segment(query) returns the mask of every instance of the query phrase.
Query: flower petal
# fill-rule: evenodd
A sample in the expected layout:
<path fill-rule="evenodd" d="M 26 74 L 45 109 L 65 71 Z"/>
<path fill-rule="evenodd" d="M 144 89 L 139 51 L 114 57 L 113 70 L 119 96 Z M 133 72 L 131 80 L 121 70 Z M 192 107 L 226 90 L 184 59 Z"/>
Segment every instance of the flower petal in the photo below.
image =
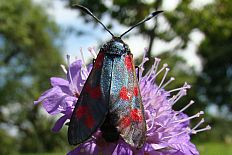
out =
<path fill-rule="evenodd" d="M 41 95 L 37 101 L 34 101 L 34 104 L 37 104 L 44 101 L 47 97 L 51 96 L 52 94 L 58 90 L 58 87 L 53 87 L 55 88 L 52 88 L 46 91 Z"/>
<path fill-rule="evenodd" d="M 51 79 L 50 77 L 51 85 L 54 87 L 59 86 L 63 92 L 71 96 L 73 95 L 73 93 L 70 89 L 69 87 L 70 85 L 68 81 L 63 79 L 63 78 L 56 77 L 52 77 Z"/>
<path fill-rule="evenodd" d="M 119 138 L 118 144 L 113 153 L 111 154 L 114 155 L 133 155 L 133 151 L 132 151 L 130 146 L 122 140 L 120 139 Z"/>
<path fill-rule="evenodd" d="M 66 120 L 70 118 L 70 116 L 66 115 L 64 115 L 58 119 L 52 129 L 53 132 L 59 132 L 60 130 L 63 126 Z"/>
<path fill-rule="evenodd" d="M 43 106 L 48 113 L 52 115 L 57 114 L 61 112 L 63 112 L 67 110 L 67 108 L 72 106 L 75 105 L 77 99 L 74 97 L 67 95 L 69 94 L 64 93 L 62 89 L 58 86 L 56 86 L 43 93 L 40 98 L 36 101 L 34 103 L 36 104 L 40 102 L 42 102 Z"/>
<path fill-rule="evenodd" d="M 81 155 L 88 155 L 86 154 L 91 155 L 99 155 L 100 152 L 99 151 L 96 146 L 95 140 L 93 139 L 92 139 L 88 141 L 82 144 L 81 144 L 73 150 L 68 153 L 67 155 L 78 155 L 76 154 Z"/>
<path fill-rule="evenodd" d="M 53 87 L 58 86 L 68 86 L 69 84 L 70 83 L 66 80 L 62 78 L 56 77 L 51 77 L 50 80 L 51 84 Z"/>
<path fill-rule="evenodd" d="M 79 92 L 81 92 L 83 86 L 89 74 L 89 70 L 88 72 L 89 66 L 88 69 L 83 66 L 83 64 L 82 60 L 78 60 L 74 62 L 69 66 L 69 68 L 67 78 L 70 83 L 72 83 L 72 81 L 75 88 Z M 75 89 L 74 91 L 76 91 Z"/>

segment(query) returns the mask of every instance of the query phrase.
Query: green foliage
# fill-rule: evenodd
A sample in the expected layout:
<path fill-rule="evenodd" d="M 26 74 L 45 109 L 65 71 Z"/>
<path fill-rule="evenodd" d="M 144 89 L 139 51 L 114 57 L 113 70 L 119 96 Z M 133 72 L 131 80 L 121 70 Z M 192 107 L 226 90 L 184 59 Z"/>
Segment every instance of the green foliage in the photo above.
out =
<path fill-rule="evenodd" d="M 215 2 L 211 4 L 206 5 L 204 8 L 194 9 L 190 7 L 191 1 L 187 1 L 180 3 L 175 12 L 170 12 L 167 17 L 171 23 L 172 28 L 174 29 L 178 36 L 182 38 L 186 45 L 189 40 L 188 36 L 190 32 L 196 29 L 200 30 L 205 36 L 205 38 L 201 44 L 198 50 L 198 55 L 202 58 L 203 64 L 203 70 L 197 81 L 197 88 L 200 101 L 206 104 L 214 103 L 220 106 L 226 106 L 232 109 L 231 99 L 232 101 L 232 80 L 231 82 L 232 74 L 232 54 L 231 56 L 232 47 L 231 43 L 232 39 L 232 18 L 231 13 L 232 1 L 228 0 L 215 0 Z"/>
<path fill-rule="evenodd" d="M 2 1 L 0 4 L 0 41 L 1 63 L 0 65 L 2 74 L 1 87 L 0 91 L 1 97 L 1 104 L 7 104 L 10 102 L 22 102 L 32 98 L 33 97 L 38 96 L 38 91 L 43 90 L 49 86 L 45 81 L 53 74 L 58 74 L 58 65 L 62 60 L 58 51 L 58 48 L 55 44 L 55 39 L 59 36 L 58 32 L 59 30 L 55 23 L 49 19 L 40 6 L 33 5 L 30 0 L 14 0 L 12 1 Z M 50 72 L 51 69 L 53 73 Z"/>
<path fill-rule="evenodd" d="M 17 154 L 17 150 L 18 146 L 17 139 L 13 137 L 8 135 L 8 133 L 5 133 L 7 132 L 1 129 L 0 130 L 0 137 L 1 141 L 0 139 L 1 153 L 3 155 L 13 155 Z M 12 149 L 12 146 L 14 146 L 14 149 Z"/>
<path fill-rule="evenodd" d="M 206 132 L 199 134 L 202 136 L 193 136 L 194 140 L 200 142 L 205 141 L 209 142 L 209 141 L 213 142 L 217 142 L 220 141 L 227 144 L 232 144 L 232 129 L 231 131 L 232 121 L 230 120 L 226 120 L 222 118 L 213 117 L 207 116 L 208 121 L 213 128 L 212 128 L 210 132 Z"/>
<path fill-rule="evenodd" d="M 232 149 L 231 144 L 217 143 L 213 143 L 207 142 L 209 143 L 203 143 L 197 144 L 197 147 L 200 152 L 201 155 L 228 155 L 232 154 Z"/>
<path fill-rule="evenodd" d="M 47 119 L 44 115 L 41 115 L 37 106 L 33 106 L 33 100 L 39 97 L 42 91 L 46 90 L 49 86 L 49 78 L 53 75 L 60 75 L 60 71 L 59 66 L 62 62 L 59 43 L 60 33 L 59 27 L 50 19 L 41 6 L 33 4 L 31 0 L 11 0 L 9 1 L 1 1 L 0 4 L 0 83 L 0 122 L 1 120 L 0 127 L 5 126 L 5 129 L 14 129 L 17 133 L 17 141 L 13 142 L 19 145 L 14 145 L 13 150 L 11 145 L 13 140 L 8 134 L 12 134 L 12 131 L 6 132 L 6 136 L 1 136 L 2 145 L 1 146 L 1 155 L 2 153 L 2 147 L 10 151 L 15 151 L 19 150 L 24 152 L 33 151 L 41 151 L 54 150 L 54 147 L 59 147 L 63 146 L 63 140 L 60 140 L 62 136 L 58 136 L 55 138 L 51 135 L 50 128 L 54 121 Z"/>

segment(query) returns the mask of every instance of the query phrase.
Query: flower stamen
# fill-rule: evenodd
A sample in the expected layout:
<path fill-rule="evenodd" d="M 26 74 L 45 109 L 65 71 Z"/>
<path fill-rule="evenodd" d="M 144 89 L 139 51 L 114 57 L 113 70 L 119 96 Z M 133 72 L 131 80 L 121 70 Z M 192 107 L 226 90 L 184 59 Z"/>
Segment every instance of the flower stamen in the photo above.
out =
<path fill-rule="evenodd" d="M 192 105 L 193 104 L 195 103 L 192 99 L 188 104 L 177 113 L 178 114 L 182 112 Z"/>
<path fill-rule="evenodd" d="M 204 123 L 204 118 L 202 118 L 200 122 L 196 125 L 194 126 L 196 127 L 192 128 L 193 131 L 199 127 L 200 125 Z"/>
<path fill-rule="evenodd" d="M 201 111 L 196 114 L 187 118 L 178 120 L 176 121 L 173 122 L 175 123 L 181 123 L 192 119 L 200 117 L 200 115 L 203 115 L 204 113 L 205 112 Z"/>
<path fill-rule="evenodd" d="M 194 134 L 198 134 L 197 133 L 209 130 L 211 130 L 211 126 L 209 125 L 206 126 L 206 127 L 202 129 L 194 130 L 190 133 Z"/>
<path fill-rule="evenodd" d="M 173 81 L 176 79 L 173 77 L 172 77 L 160 88 L 163 89 L 164 88 Z"/>
<path fill-rule="evenodd" d="M 157 70 L 161 59 L 157 58 L 155 58 L 155 61 L 150 70 L 146 73 L 145 78 L 146 76 L 148 80 L 149 78 L 152 74 L 155 74 Z"/>
<path fill-rule="evenodd" d="M 162 65 L 164 66 L 155 74 L 155 71 L 154 73 L 155 75 L 150 79 L 152 80 L 149 80 L 154 82 L 156 77 L 168 66 L 166 63 Z"/>
<path fill-rule="evenodd" d="M 184 131 L 178 133 L 170 136 L 164 137 L 161 139 L 167 139 L 175 137 L 187 132 L 187 133 L 191 132 L 191 130 L 188 126 Z"/>
<path fill-rule="evenodd" d="M 187 90 L 185 89 L 181 90 L 180 90 L 178 94 L 174 97 L 177 97 L 175 98 L 174 99 L 171 103 L 171 105 L 173 105 L 178 101 L 184 96 L 187 95 Z"/>
<path fill-rule="evenodd" d="M 80 51 L 83 63 L 82 62 L 82 67 L 86 69 L 87 68 L 85 62 L 84 56 L 83 53 L 82 48 L 80 48 Z"/>
<path fill-rule="evenodd" d="M 169 93 L 182 90 L 186 89 L 190 89 L 191 87 L 191 85 L 186 84 L 182 87 L 173 89 L 168 91 L 168 93 Z"/>
<path fill-rule="evenodd" d="M 146 55 L 144 53 L 143 59 L 141 63 L 138 67 L 140 69 L 139 72 L 139 82 L 142 78 L 142 76 L 144 69 L 144 67 L 143 67 L 145 63 L 150 59 L 144 56 Z"/>
<path fill-rule="evenodd" d="M 79 93 L 79 92 L 74 84 L 72 77 L 73 77 L 70 69 L 71 68 L 70 63 L 70 55 L 65 56 L 67 57 L 68 69 L 68 75 L 70 79 L 71 83 L 71 87 L 73 94 L 78 93 Z"/>
<path fill-rule="evenodd" d="M 88 50 L 91 54 L 94 59 L 98 58 L 97 57 L 97 55 L 93 47 L 89 47 Z"/>
<path fill-rule="evenodd" d="M 60 66 L 65 74 L 67 74 L 67 71 L 64 65 L 61 64 Z"/>
<path fill-rule="evenodd" d="M 170 69 L 168 68 L 166 68 L 166 70 L 162 79 L 158 87 L 159 89 L 161 87 Z"/>

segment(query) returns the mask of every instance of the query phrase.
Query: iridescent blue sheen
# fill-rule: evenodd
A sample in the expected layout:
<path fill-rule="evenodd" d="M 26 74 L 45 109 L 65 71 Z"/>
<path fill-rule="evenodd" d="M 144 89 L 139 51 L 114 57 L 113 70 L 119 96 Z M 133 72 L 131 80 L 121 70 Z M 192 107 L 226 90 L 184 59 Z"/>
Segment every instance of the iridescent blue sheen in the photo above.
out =
<path fill-rule="evenodd" d="M 120 38 L 114 38 L 102 46 L 99 53 L 88 78 L 79 97 L 70 122 L 68 134 L 70 144 L 76 145 L 81 143 L 88 139 L 99 127 L 106 141 L 113 142 L 118 140 L 120 135 L 130 145 L 137 148 L 141 148 L 145 141 L 146 125 L 142 101 L 138 85 L 138 81 L 135 73 L 135 69 L 133 61 L 133 57 L 129 49 L 128 45 L 123 42 Z"/>
<path fill-rule="evenodd" d="M 123 42 L 120 38 L 114 38 L 108 42 L 102 46 L 104 47 L 101 49 L 105 51 L 105 53 L 113 55 L 121 55 L 127 53 L 129 54 L 130 52 L 128 45 Z"/>

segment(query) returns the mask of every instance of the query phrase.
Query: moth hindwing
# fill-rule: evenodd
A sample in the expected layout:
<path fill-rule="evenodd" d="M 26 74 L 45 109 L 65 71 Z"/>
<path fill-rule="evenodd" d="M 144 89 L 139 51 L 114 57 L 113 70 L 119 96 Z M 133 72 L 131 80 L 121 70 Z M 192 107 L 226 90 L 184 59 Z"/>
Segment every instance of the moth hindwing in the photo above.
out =
<path fill-rule="evenodd" d="M 137 148 L 141 148 L 145 142 L 146 124 L 143 105 L 137 78 L 133 61 L 133 57 L 128 47 L 128 45 L 123 42 L 121 38 L 134 28 L 149 20 L 163 11 L 154 12 L 144 19 L 133 26 L 118 37 L 115 37 L 105 25 L 85 7 L 78 5 L 74 6 L 78 8 L 93 17 L 97 22 L 101 24 L 104 28 L 113 37 L 110 41 L 103 45 L 98 55 L 91 71 L 81 92 L 71 117 L 68 130 L 68 139 L 70 144 L 74 145 L 82 143 L 93 135 L 99 128 L 102 132 L 102 136 L 106 141 L 111 142 L 117 141 L 120 136 L 130 145 Z"/>

